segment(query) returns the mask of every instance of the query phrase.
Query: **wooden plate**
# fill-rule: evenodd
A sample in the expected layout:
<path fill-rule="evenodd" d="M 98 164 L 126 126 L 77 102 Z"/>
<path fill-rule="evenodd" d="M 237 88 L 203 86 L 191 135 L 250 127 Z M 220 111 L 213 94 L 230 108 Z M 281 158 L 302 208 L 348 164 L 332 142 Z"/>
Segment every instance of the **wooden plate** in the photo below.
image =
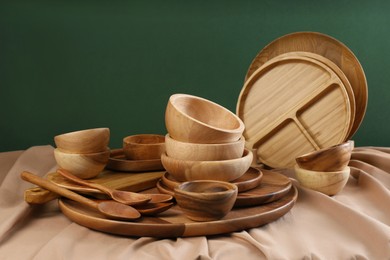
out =
<path fill-rule="evenodd" d="M 116 149 L 111 151 L 111 155 L 107 164 L 106 168 L 112 170 L 126 172 L 136 172 L 155 171 L 159 171 L 164 170 L 164 168 L 162 164 L 160 159 L 146 160 L 130 160 L 126 159 L 122 149 Z"/>
<path fill-rule="evenodd" d="M 297 32 L 283 36 L 271 42 L 259 52 L 252 62 L 246 75 L 246 80 L 260 67 L 266 62 L 275 57 L 281 54 L 297 51 L 311 52 L 322 56 L 333 62 L 335 64 L 341 69 L 346 76 L 352 87 L 356 103 L 356 108 L 355 119 L 348 138 L 352 137 L 359 127 L 364 117 L 367 108 L 368 94 L 367 83 L 364 71 L 359 61 L 351 50 L 341 42 L 334 38 L 327 35 L 315 32 Z"/>
<path fill-rule="evenodd" d="M 350 103 L 351 115 L 351 122 L 349 127 L 347 139 L 345 141 L 351 136 L 352 129 L 355 118 L 356 108 L 356 103 L 355 98 L 352 87 L 346 76 L 340 68 L 334 63 L 328 59 L 320 55 L 314 53 L 306 52 L 291 52 L 283 54 L 282 54 L 278 56 L 278 57 L 301 56 L 312 58 L 322 63 L 334 71 L 334 72 L 339 78 L 342 82 L 347 92 Z"/>
<path fill-rule="evenodd" d="M 230 182 L 234 183 L 237 186 L 238 192 L 242 192 L 250 190 L 256 188 L 260 183 L 262 179 L 263 174 L 262 174 L 261 170 L 260 170 L 256 168 L 250 167 L 244 175 L 239 178 Z M 161 179 L 164 186 L 165 187 L 171 190 L 172 190 L 181 183 L 173 178 L 167 171 L 162 177 Z"/>
<path fill-rule="evenodd" d="M 80 225 L 96 230 L 112 234 L 136 237 L 151 237 L 168 238 L 215 235 L 228 233 L 258 227 L 271 222 L 283 216 L 293 207 L 298 195 L 297 189 L 294 186 L 287 195 L 274 202 L 255 207 L 235 208 L 222 219 L 217 221 L 199 222 L 192 221 L 185 216 L 177 205 L 155 217 L 143 217 L 139 220 L 135 222 L 130 222 L 111 220 L 106 218 L 95 210 L 87 208 L 80 204 L 63 198 L 59 200 L 59 206 L 62 212 L 71 220 Z"/>
<path fill-rule="evenodd" d="M 90 179 L 88 180 L 90 181 L 104 185 L 110 188 L 115 189 L 131 191 L 136 192 L 149 189 L 155 187 L 156 183 L 160 179 L 164 172 L 156 172 L 134 173 L 126 173 L 114 172 L 109 170 L 105 170 L 99 174 L 96 178 Z M 97 194 L 102 194 L 102 192 L 96 189 L 91 188 L 80 185 L 68 180 L 61 175 L 56 172 L 48 174 L 47 179 L 58 185 L 67 189 L 75 191 L 84 193 Z"/>
<path fill-rule="evenodd" d="M 244 132 L 247 148 L 257 150 L 257 158 L 263 163 L 274 168 L 292 168 L 295 164 L 295 158 L 299 155 L 343 142 L 347 138 L 351 121 L 351 107 L 346 87 L 334 71 L 324 64 L 312 58 L 296 55 L 290 55 L 286 57 L 276 57 L 263 64 L 246 82 L 240 94 L 237 106 L 237 115 L 244 121 L 246 128 Z"/>
<path fill-rule="evenodd" d="M 234 206 L 237 207 L 242 207 L 255 206 L 271 202 L 279 199 L 286 195 L 290 190 L 292 186 L 292 183 L 290 179 L 284 175 L 275 171 L 266 170 L 262 170 L 263 176 L 260 185 L 253 189 L 243 192 L 238 193 L 236 202 Z M 160 192 L 165 194 L 174 195 L 173 189 L 167 186 L 162 179 L 156 183 L 157 188 Z"/>

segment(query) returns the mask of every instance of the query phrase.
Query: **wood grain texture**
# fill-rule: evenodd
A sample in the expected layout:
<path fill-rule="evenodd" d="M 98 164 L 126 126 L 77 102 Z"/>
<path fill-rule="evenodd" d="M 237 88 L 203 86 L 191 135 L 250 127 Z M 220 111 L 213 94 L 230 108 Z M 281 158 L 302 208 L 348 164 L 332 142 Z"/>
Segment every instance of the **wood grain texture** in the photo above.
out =
<path fill-rule="evenodd" d="M 96 211 L 86 208 L 75 202 L 64 199 L 59 200 L 59 206 L 63 213 L 71 220 L 83 226 L 96 230 L 108 233 L 113 234 L 135 237 L 148 237 L 165 238 L 186 237 L 223 234 L 258 227 L 276 220 L 286 214 L 294 205 L 298 195 L 297 188 L 292 188 L 288 194 L 276 201 L 259 206 L 251 207 L 235 208 L 226 215 L 223 219 L 215 221 L 200 222 L 196 222 L 189 219 L 184 215 L 178 206 L 174 206 L 157 217 L 143 217 L 135 222 L 113 221 L 106 218 Z M 151 192 L 156 192 L 152 189 Z"/>
<path fill-rule="evenodd" d="M 263 163 L 274 168 L 292 168 L 295 164 L 295 158 L 301 154 L 343 142 L 348 135 L 349 127 L 351 123 L 351 109 L 348 94 L 342 82 L 332 70 L 322 63 L 314 59 L 307 57 L 290 55 L 286 57 L 277 57 L 267 62 L 254 73 L 246 82 L 240 94 L 237 106 L 237 114 L 242 119 L 246 126 L 244 133 L 247 149 L 257 149 L 258 159 Z"/>
<path fill-rule="evenodd" d="M 223 143 L 236 141 L 241 137 L 245 127 L 242 121 L 233 113 L 224 107 L 218 104 L 203 98 L 184 94 L 174 94 L 169 98 L 165 114 L 165 124 L 169 134 L 173 138 L 182 142 L 199 143 Z"/>
<path fill-rule="evenodd" d="M 161 155 L 165 152 L 165 136 L 161 135 L 153 134 L 141 134 L 137 135 L 134 135 L 123 138 L 123 150 L 125 155 L 127 159 L 132 160 L 147 160 L 160 159 Z"/>
<path fill-rule="evenodd" d="M 348 138 L 351 138 L 357 130 L 362 122 L 367 109 L 368 95 L 367 80 L 363 69 L 359 61 L 352 51 L 348 47 L 338 40 L 334 38 L 324 34 L 316 32 L 296 32 L 277 38 L 262 49 L 253 60 L 248 69 L 245 79 L 245 81 L 260 67 L 266 62 L 277 56 L 285 53 L 299 51 L 315 53 L 324 57 L 338 66 L 346 76 L 352 87 L 356 103 L 356 110 L 354 122 Z"/>

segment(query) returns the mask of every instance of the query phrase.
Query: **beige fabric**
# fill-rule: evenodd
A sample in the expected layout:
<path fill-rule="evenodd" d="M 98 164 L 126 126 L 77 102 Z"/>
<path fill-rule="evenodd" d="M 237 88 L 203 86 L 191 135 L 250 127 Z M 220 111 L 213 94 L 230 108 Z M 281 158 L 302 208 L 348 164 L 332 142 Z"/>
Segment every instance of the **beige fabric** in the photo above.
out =
<path fill-rule="evenodd" d="M 261 227 L 239 232 L 219 236 L 169 239 L 135 238 L 117 236 L 94 231 L 71 222 L 60 212 L 55 201 L 41 206 L 31 207 L 23 201 L 23 191 L 32 185 L 21 180 L 19 175 L 24 169 L 42 176 L 56 169 L 52 146 L 37 146 L 24 151 L 0 153 L 0 259 L 235 259 L 390 259 L 390 148 L 374 147 L 366 147 L 356 148 L 351 161 L 352 175 L 343 191 L 332 197 L 303 188 L 294 179 L 294 185 L 298 186 L 299 194 L 298 201 L 292 210 L 279 220 Z M 289 176 L 293 178 L 295 174 L 288 172 Z"/>

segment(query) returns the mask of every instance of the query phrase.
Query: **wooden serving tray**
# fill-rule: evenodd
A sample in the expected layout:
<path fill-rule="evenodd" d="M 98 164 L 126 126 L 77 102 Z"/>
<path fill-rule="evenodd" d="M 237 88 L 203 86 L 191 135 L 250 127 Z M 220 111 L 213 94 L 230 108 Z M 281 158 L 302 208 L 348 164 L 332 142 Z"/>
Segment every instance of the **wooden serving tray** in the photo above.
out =
<path fill-rule="evenodd" d="M 364 71 L 359 61 L 351 50 L 341 42 L 334 38 L 324 34 L 315 32 L 296 32 L 277 38 L 262 49 L 253 60 L 249 67 L 248 71 L 246 75 L 246 80 L 261 66 L 268 61 L 282 54 L 297 51 L 317 54 L 329 60 L 338 66 L 346 76 L 352 87 L 356 102 L 356 106 L 355 119 L 352 127 L 347 139 L 352 137 L 359 127 L 364 117 L 366 111 L 368 99 L 368 92 L 367 83 Z"/>
<path fill-rule="evenodd" d="M 276 201 L 256 207 L 235 208 L 222 219 L 217 221 L 199 222 L 195 222 L 189 219 L 185 216 L 177 205 L 162 213 L 157 217 L 143 217 L 139 220 L 134 222 L 111 220 L 94 210 L 87 208 L 76 202 L 63 198 L 59 199 L 59 206 L 63 213 L 74 222 L 91 229 L 113 234 L 128 236 L 141 237 L 173 238 L 178 237 L 204 236 L 211 235 L 223 234 L 258 227 L 271 222 L 283 216 L 293 207 L 298 195 L 297 189 L 294 186 L 287 195 Z M 154 188 L 149 192 L 156 192 Z"/>
<path fill-rule="evenodd" d="M 295 158 L 308 152 L 340 143 L 346 139 L 349 133 L 352 115 L 350 102 L 346 88 L 336 73 L 323 63 L 315 59 L 299 55 L 289 55 L 282 57 L 276 57 L 270 60 L 253 73 L 251 77 L 247 80 L 240 94 L 237 106 L 237 115 L 242 119 L 246 126 L 244 133 L 247 148 L 256 150 L 258 159 L 263 163 L 273 168 L 292 168 L 295 164 Z"/>

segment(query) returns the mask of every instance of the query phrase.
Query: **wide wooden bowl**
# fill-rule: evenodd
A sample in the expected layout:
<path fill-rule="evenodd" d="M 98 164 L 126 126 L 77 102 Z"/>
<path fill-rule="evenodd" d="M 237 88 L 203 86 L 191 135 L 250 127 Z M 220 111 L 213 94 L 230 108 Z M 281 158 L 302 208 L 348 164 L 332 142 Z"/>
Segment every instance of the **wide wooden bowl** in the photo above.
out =
<path fill-rule="evenodd" d="M 145 160 L 160 159 L 162 154 L 165 152 L 165 136 L 156 134 L 141 134 L 137 135 L 133 135 L 123 138 L 123 151 L 127 159 L 134 160 Z"/>
<path fill-rule="evenodd" d="M 195 221 L 209 221 L 221 219 L 230 212 L 233 207 L 237 197 L 237 186 L 228 182 L 214 181 L 191 181 L 189 182 L 185 182 L 176 187 L 174 195 L 177 203 L 187 217 Z"/>
<path fill-rule="evenodd" d="M 168 133 L 165 137 L 166 152 L 168 156 L 174 158 L 182 160 L 203 161 L 221 160 L 225 160 L 234 159 L 242 157 L 244 149 L 245 143 L 244 137 L 242 137 L 236 141 L 226 143 L 214 144 L 206 144 L 183 142 L 171 138 Z"/>
<path fill-rule="evenodd" d="M 59 167 L 66 170 L 70 172 L 76 176 L 83 179 L 89 179 L 97 176 L 105 167 L 109 159 L 110 153 L 110 149 L 106 147 L 106 150 L 102 152 L 84 154 L 70 153 L 64 151 L 58 148 L 55 149 L 54 152 L 55 159 Z"/>
<path fill-rule="evenodd" d="M 244 124 L 240 118 L 230 111 L 222 106 L 206 99 L 190 95 L 182 94 L 175 94 L 170 97 L 166 108 L 165 119 L 165 123 L 169 134 L 173 139 L 184 142 L 195 143 L 221 143 L 234 142 L 241 138 L 245 127 Z"/>
<path fill-rule="evenodd" d="M 331 196 L 336 194 L 340 192 L 346 184 L 349 178 L 350 172 L 350 168 L 347 166 L 340 171 L 326 172 L 318 171 L 314 171 L 301 168 L 296 164 L 295 169 L 296 178 L 303 187 L 318 191 Z"/>
<path fill-rule="evenodd" d="M 208 161 L 193 161 L 176 159 L 163 154 L 161 158 L 161 161 L 165 169 L 172 175 L 175 180 L 180 181 L 207 180 L 232 181 L 242 176 L 249 168 L 253 159 L 253 155 L 251 151 L 245 148 L 243 155 L 240 158 L 228 160 Z"/>
<path fill-rule="evenodd" d="M 88 129 L 66 133 L 60 135 L 54 136 L 54 141 L 57 147 L 58 148 L 69 153 L 89 153 L 104 152 L 108 146 L 110 137 L 110 132 L 109 128 L 94 128 L 92 129 Z"/>
<path fill-rule="evenodd" d="M 315 171 L 339 171 L 345 168 L 348 164 L 350 160 L 352 151 L 354 147 L 354 141 L 348 141 L 346 142 L 329 147 L 305 154 L 298 157 L 296 159 L 297 164 L 302 168 Z"/>

